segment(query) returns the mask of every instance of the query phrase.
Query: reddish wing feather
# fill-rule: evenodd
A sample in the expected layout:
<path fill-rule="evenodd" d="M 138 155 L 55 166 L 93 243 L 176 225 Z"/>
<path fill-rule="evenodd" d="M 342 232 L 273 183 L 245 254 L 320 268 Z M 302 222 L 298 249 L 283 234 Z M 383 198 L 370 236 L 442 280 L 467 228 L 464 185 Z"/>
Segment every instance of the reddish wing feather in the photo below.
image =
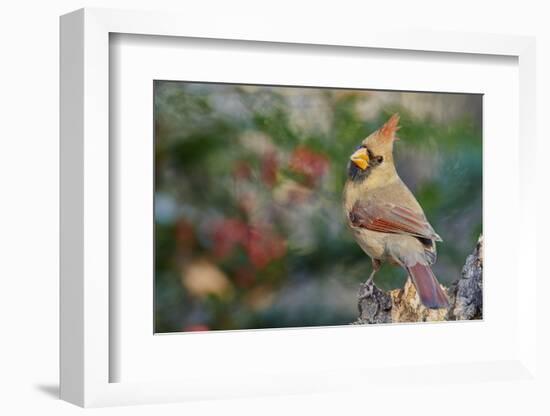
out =
<path fill-rule="evenodd" d="M 407 208 L 388 203 L 366 204 L 362 204 L 358 202 L 354 206 L 350 215 L 350 219 L 354 226 L 365 228 L 374 231 L 401 234 L 407 234 L 437 240 L 441 239 L 436 233 L 423 215 L 412 211 Z"/>

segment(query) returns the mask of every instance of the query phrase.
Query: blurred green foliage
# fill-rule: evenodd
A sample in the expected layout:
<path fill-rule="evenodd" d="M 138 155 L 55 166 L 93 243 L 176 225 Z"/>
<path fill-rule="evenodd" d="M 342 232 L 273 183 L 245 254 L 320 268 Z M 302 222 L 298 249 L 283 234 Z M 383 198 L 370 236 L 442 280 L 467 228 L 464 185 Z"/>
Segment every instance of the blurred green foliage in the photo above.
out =
<path fill-rule="evenodd" d="M 160 332 L 347 324 L 356 318 L 356 293 L 359 282 L 364 281 L 370 272 L 370 260 L 360 249 L 345 226 L 340 204 L 349 156 L 363 138 L 381 126 L 394 111 L 401 114 L 400 140 L 395 149 L 398 172 L 422 205 L 431 223 L 445 241 L 438 246 L 439 256 L 434 271 L 443 284 L 449 284 L 458 278 L 465 259 L 474 246 L 481 229 L 482 211 L 482 172 L 481 97 L 473 95 L 412 93 L 317 89 L 242 86 L 156 81 L 155 90 L 155 331 Z M 385 265 L 374 281 L 384 290 L 404 284 L 405 273 L 397 268 Z M 434 111 L 418 112 L 419 105 L 433 107 Z M 448 112 L 442 116 L 437 110 L 442 108 Z"/>

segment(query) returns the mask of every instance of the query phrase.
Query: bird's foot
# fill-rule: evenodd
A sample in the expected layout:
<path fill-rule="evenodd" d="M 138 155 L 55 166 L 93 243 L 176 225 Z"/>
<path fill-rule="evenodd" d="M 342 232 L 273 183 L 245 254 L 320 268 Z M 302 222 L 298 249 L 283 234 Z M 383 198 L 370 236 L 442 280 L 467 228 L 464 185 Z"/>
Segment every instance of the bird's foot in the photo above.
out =
<path fill-rule="evenodd" d="M 368 297 L 372 296 L 373 292 L 374 292 L 375 286 L 372 278 L 370 278 L 365 282 L 360 284 L 359 288 L 359 292 L 358 295 L 360 299 L 368 298 Z"/>
<path fill-rule="evenodd" d="M 390 295 L 377 288 L 372 279 L 370 279 L 359 285 L 358 302 L 358 308 L 360 316 L 359 323 L 386 323 L 391 322 L 391 313 L 392 301 Z"/>

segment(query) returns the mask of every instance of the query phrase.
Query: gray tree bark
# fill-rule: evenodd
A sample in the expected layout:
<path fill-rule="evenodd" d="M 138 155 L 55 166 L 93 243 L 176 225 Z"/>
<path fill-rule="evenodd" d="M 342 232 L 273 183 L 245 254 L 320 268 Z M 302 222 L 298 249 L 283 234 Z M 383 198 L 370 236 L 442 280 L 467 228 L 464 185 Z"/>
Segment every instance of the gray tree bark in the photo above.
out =
<path fill-rule="evenodd" d="M 448 296 L 451 304 L 450 309 L 429 309 L 423 306 L 419 299 L 414 286 L 409 277 L 404 288 L 385 292 L 379 289 L 373 284 L 361 284 L 359 289 L 358 300 L 359 317 L 354 324 L 365 324 L 436 321 L 467 320 L 483 319 L 483 286 L 482 282 L 483 268 L 483 239 L 481 235 L 473 252 L 467 258 L 463 267 L 460 278 L 448 288 L 442 287 Z"/>

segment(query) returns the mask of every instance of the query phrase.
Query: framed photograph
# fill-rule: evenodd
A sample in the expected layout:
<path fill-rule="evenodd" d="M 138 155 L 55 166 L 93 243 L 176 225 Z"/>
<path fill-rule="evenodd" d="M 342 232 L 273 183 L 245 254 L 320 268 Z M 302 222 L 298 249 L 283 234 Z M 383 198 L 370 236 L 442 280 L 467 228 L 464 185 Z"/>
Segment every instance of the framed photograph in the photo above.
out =
<path fill-rule="evenodd" d="M 210 24 L 171 14 L 85 9 L 61 17 L 61 398 L 84 407 L 268 395 L 370 390 L 368 394 L 433 389 L 435 381 L 443 399 L 454 383 L 468 383 L 489 397 L 497 397 L 497 384 L 506 381 L 512 389 L 538 386 L 536 357 L 536 262 L 531 261 L 536 230 L 535 193 L 526 170 L 532 163 L 524 150 L 535 143 L 534 39 L 524 37 L 468 34 L 350 30 L 330 35 L 315 25 L 306 36 L 297 28 L 243 26 L 238 34 L 229 23 Z M 514 256 L 510 256 L 509 217 L 524 231 L 514 239 Z"/>
<path fill-rule="evenodd" d="M 482 319 L 482 121 L 482 94 L 410 92 L 208 83 L 156 80 L 153 85 L 154 103 L 154 126 L 155 306 L 154 311 L 155 333 L 342 325 L 353 323 L 390 323 Z M 443 243 L 438 231 L 452 241 Z M 473 250 L 475 259 L 464 265 Z M 385 263 L 398 266 L 381 269 Z"/>

